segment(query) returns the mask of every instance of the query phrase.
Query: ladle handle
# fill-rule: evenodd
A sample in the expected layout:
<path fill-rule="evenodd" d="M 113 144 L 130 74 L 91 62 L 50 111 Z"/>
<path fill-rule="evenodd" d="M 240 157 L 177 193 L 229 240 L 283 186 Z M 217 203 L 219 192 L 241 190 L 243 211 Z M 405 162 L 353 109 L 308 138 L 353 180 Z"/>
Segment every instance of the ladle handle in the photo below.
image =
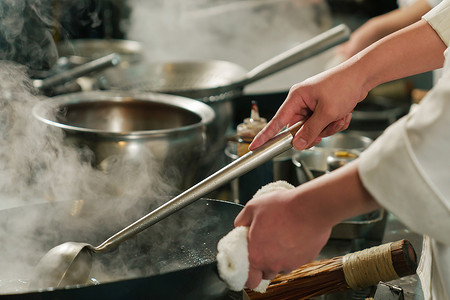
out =
<path fill-rule="evenodd" d="M 345 24 L 340 24 L 292 48 L 259 65 L 247 73 L 247 77 L 235 85 L 243 86 L 268 76 L 323 52 L 349 39 L 351 31 Z"/>
<path fill-rule="evenodd" d="M 44 90 L 61 84 L 80 77 L 88 74 L 92 72 L 102 70 L 108 67 L 115 66 L 120 63 L 120 57 L 117 53 L 112 53 L 105 56 L 91 61 L 82 65 L 75 67 L 71 69 L 52 76 L 42 80 L 34 80 L 33 83 L 34 87 Z"/>
<path fill-rule="evenodd" d="M 122 242 L 188 205 L 224 184 L 246 173 L 284 152 L 291 149 L 293 137 L 302 125 L 304 121 L 300 121 L 287 129 L 281 132 L 260 147 L 244 155 L 190 188 L 135 222 L 114 235 L 98 246 L 92 249 L 94 252 L 104 252 L 113 248 Z"/>

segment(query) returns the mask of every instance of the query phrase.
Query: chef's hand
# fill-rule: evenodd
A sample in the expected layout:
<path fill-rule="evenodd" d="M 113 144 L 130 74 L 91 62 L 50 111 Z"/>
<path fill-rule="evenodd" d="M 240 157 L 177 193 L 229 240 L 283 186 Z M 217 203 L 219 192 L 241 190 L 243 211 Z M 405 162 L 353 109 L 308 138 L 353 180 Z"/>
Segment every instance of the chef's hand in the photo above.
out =
<path fill-rule="evenodd" d="M 298 131 L 293 140 L 293 146 L 298 150 L 302 150 L 313 146 L 319 142 L 322 138 L 336 133 L 347 128 L 351 119 L 351 113 L 357 103 L 366 97 L 368 90 L 365 90 L 364 79 L 364 74 L 359 74 L 352 69 L 350 63 L 346 62 L 345 63 L 319 74 L 293 86 L 290 90 L 286 99 L 273 118 L 262 131 L 258 134 L 250 145 L 249 149 L 253 150 L 259 147 L 276 134 L 285 126 L 292 125 L 301 120 L 306 120 L 302 128 Z"/>
<path fill-rule="evenodd" d="M 248 202 L 235 221 L 235 226 L 249 226 L 248 245 L 250 268 L 246 286 L 251 289 L 256 288 L 262 279 L 273 279 L 278 273 L 287 273 L 314 259 L 328 240 L 332 225 L 328 218 L 322 218 L 311 210 L 313 203 L 298 203 L 296 188 L 291 190 L 279 191 L 265 194 Z"/>
<path fill-rule="evenodd" d="M 254 289 L 262 279 L 271 279 L 280 273 L 287 273 L 313 260 L 318 254 L 329 238 L 332 227 L 347 218 L 369 212 L 380 207 L 374 199 L 364 187 L 360 179 L 358 169 L 358 160 L 355 161 L 328 174 L 301 185 L 294 189 L 272 192 L 250 200 L 235 219 L 235 226 L 249 226 L 248 237 L 248 257 L 250 265 L 249 274 L 246 286 Z"/>

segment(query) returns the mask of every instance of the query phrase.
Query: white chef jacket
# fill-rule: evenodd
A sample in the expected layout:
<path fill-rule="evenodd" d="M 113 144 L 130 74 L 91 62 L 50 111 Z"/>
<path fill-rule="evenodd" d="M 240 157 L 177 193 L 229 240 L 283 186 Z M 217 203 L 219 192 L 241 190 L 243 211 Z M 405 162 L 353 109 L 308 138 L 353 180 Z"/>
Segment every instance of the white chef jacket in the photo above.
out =
<path fill-rule="evenodd" d="M 418 233 L 425 235 L 419 270 L 425 300 L 441 300 L 450 299 L 450 50 L 446 49 L 445 54 L 446 59 L 442 76 L 435 86 L 412 112 L 389 127 L 360 157 L 359 171 L 363 184 L 379 203 L 397 216 L 411 229 Z M 423 17 L 433 28 L 448 46 L 450 38 L 450 0 L 445 0 Z"/>
<path fill-rule="evenodd" d="M 417 1 L 418 0 L 397 0 L 397 3 L 399 7 L 403 7 L 408 6 Z M 443 0 L 427 0 L 427 2 L 432 8 L 436 6 Z"/>

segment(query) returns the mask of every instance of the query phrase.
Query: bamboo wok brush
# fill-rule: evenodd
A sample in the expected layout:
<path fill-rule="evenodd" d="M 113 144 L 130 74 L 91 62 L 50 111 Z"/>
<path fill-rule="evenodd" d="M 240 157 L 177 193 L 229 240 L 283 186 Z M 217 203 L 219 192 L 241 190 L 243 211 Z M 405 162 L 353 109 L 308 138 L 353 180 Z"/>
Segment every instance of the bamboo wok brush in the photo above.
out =
<path fill-rule="evenodd" d="M 388 281 L 409 275 L 415 274 L 417 266 L 417 259 L 415 251 L 410 242 L 406 240 L 401 240 L 395 242 L 389 243 L 330 259 L 326 259 L 314 261 L 303 266 L 287 275 L 279 275 L 272 280 L 265 293 L 260 293 L 249 290 L 246 291 L 250 299 L 278 300 L 297 299 L 295 300 L 307 299 L 312 297 L 344 291 L 348 289 L 358 290 L 370 286 L 376 285 L 381 281 Z"/>

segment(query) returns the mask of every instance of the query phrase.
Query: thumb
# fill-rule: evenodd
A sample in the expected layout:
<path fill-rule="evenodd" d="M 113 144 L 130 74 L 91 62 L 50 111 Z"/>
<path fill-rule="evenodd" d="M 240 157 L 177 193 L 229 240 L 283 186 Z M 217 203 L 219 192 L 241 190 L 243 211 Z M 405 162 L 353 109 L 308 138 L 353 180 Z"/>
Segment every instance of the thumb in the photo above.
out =
<path fill-rule="evenodd" d="M 253 215 L 244 207 L 240 213 L 237 216 L 234 221 L 234 226 L 236 227 L 243 226 L 248 227 L 251 225 L 253 217 Z"/>

